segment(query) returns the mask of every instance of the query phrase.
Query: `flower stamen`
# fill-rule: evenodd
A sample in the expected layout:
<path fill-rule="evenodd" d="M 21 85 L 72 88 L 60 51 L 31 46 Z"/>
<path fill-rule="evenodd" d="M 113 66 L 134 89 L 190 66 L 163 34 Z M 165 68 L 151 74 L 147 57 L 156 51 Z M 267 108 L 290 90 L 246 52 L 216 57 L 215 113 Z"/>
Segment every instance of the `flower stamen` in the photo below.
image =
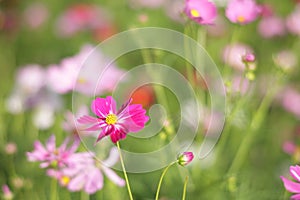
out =
<path fill-rule="evenodd" d="M 105 120 L 105 121 L 108 125 L 112 125 L 116 123 L 118 118 L 117 117 L 115 114 L 108 114 Z"/>

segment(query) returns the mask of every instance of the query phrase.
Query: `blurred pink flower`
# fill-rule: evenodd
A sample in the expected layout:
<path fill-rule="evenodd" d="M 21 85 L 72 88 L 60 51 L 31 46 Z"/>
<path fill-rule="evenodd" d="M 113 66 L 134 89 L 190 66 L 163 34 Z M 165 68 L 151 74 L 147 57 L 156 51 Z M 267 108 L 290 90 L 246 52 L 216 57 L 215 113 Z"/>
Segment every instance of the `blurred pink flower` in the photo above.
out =
<path fill-rule="evenodd" d="M 291 14 L 287 16 L 286 20 L 286 24 L 287 28 L 288 29 L 290 33 L 297 35 L 300 35 L 300 19 L 299 21 L 300 15 L 300 6 L 299 4 Z"/>
<path fill-rule="evenodd" d="M 64 94 L 74 90 L 86 95 L 100 95 L 105 92 L 109 92 L 113 90 L 120 78 L 124 74 L 123 70 L 118 69 L 113 63 L 107 66 L 108 58 L 104 56 L 101 52 L 90 45 L 83 46 L 78 54 L 72 57 L 66 58 L 62 61 L 60 65 L 54 66 L 50 66 L 48 69 L 48 78 L 47 82 L 49 87 L 54 91 L 61 94 Z"/>
<path fill-rule="evenodd" d="M 69 142 L 69 138 L 65 139 L 61 146 L 60 147 L 56 147 L 55 139 L 55 135 L 51 135 L 47 142 L 46 143 L 45 147 L 39 142 L 41 141 L 35 141 L 34 146 L 34 151 L 30 152 L 27 152 L 27 157 L 29 161 L 34 162 L 41 162 L 40 166 L 41 168 L 52 167 L 62 167 L 66 165 L 67 163 L 68 158 L 76 151 L 79 145 L 80 141 L 78 140 L 74 140 L 74 142 L 68 149 L 67 146 Z"/>
<path fill-rule="evenodd" d="M 101 8 L 97 6 L 93 5 L 90 5 L 82 3 L 83 4 L 76 4 L 70 7 L 58 18 L 56 26 L 56 30 L 57 34 L 61 37 L 70 37 L 81 31 L 98 29 L 111 23 L 107 12 L 106 12 Z"/>
<path fill-rule="evenodd" d="M 227 4 L 226 12 L 226 16 L 232 23 L 247 24 L 253 21 L 257 18 L 259 14 L 261 9 L 260 8 L 256 3 L 254 0 L 230 0 L 228 6 Z"/>
<path fill-rule="evenodd" d="M 282 105 L 287 111 L 292 113 L 293 114 L 297 117 L 300 118 L 300 93 L 294 89 L 292 88 L 288 88 L 281 93 Z"/>
<path fill-rule="evenodd" d="M 297 146 L 295 145 L 296 144 L 290 141 L 285 141 L 283 144 L 283 151 L 290 155 L 293 155 L 295 152 L 297 148 Z"/>
<path fill-rule="evenodd" d="M 24 14 L 24 18 L 25 22 L 30 28 L 35 29 L 39 27 L 44 24 L 47 19 L 48 19 L 49 15 L 48 9 L 44 4 L 40 2 L 36 2 L 36 3 L 31 4 L 25 9 Z"/>
<path fill-rule="evenodd" d="M 273 15 L 274 11 L 273 12 L 273 7 L 271 5 L 267 4 L 261 4 L 260 7 L 260 15 L 263 17 L 269 17 Z"/>
<path fill-rule="evenodd" d="M 146 111 L 142 107 L 142 106 L 138 104 L 134 104 L 130 105 L 132 98 L 127 102 L 117 111 L 116 108 L 116 103 L 114 99 L 110 96 L 104 98 L 97 98 L 91 103 L 91 108 L 94 114 L 97 115 L 97 118 L 90 116 L 85 115 L 79 118 L 77 122 L 84 124 L 88 124 L 92 125 L 91 127 L 86 129 L 87 130 L 95 131 L 101 129 L 101 132 L 97 138 L 97 142 L 104 137 L 109 135 L 113 143 L 115 143 L 121 139 L 125 139 L 127 134 L 130 132 L 137 132 L 144 128 L 145 124 L 149 119 L 149 117 L 145 115 Z"/>
<path fill-rule="evenodd" d="M 83 190 L 89 194 L 93 194 L 98 190 L 102 190 L 104 179 L 103 181 L 103 176 L 101 171 L 103 171 L 106 176 L 113 182 L 117 185 L 121 187 L 125 186 L 125 181 L 121 178 L 112 170 L 109 168 L 117 163 L 119 159 L 119 155 L 117 150 L 114 146 L 111 150 L 108 158 L 101 163 L 93 158 L 94 155 L 91 153 L 78 153 L 71 155 L 68 159 L 67 166 L 60 170 L 59 171 L 51 169 L 47 171 L 48 175 L 55 178 L 59 180 L 60 184 L 67 187 L 71 191 L 78 191 Z"/>
<path fill-rule="evenodd" d="M 189 18 L 202 25 L 213 24 L 215 19 L 216 19 L 217 13 L 217 9 L 214 3 L 211 2 L 207 0 L 186 0 L 184 10 L 186 14 Z"/>
<path fill-rule="evenodd" d="M 300 198 L 300 183 L 297 183 L 300 182 L 300 167 L 297 165 L 293 166 L 290 166 L 290 174 L 297 182 L 294 182 L 285 178 L 286 177 L 280 176 L 284 184 L 285 189 L 290 192 L 294 193 L 298 193 L 291 197 L 291 199 L 299 200 Z"/>
<path fill-rule="evenodd" d="M 237 44 L 227 45 L 223 50 L 223 61 L 230 66 L 236 69 L 241 71 L 245 69 L 245 64 L 243 60 L 244 56 L 245 56 L 248 54 L 253 52 L 252 48 L 246 44 L 236 43 Z M 250 68 L 254 67 L 254 64 L 250 63 L 249 66 Z"/>
<path fill-rule="evenodd" d="M 193 157 L 194 159 L 194 154 L 191 152 L 185 152 L 183 153 L 177 158 L 178 162 L 179 165 L 184 166 L 188 165 L 191 161 L 192 163 Z"/>
<path fill-rule="evenodd" d="M 184 22 L 182 15 L 184 8 L 184 1 L 182 0 L 172 0 L 165 4 L 164 9 L 166 13 L 167 16 L 171 19 L 177 22 L 182 23 Z"/>
<path fill-rule="evenodd" d="M 17 86 L 21 93 L 28 95 L 32 95 L 36 93 L 45 85 L 45 81 L 46 75 L 45 71 L 41 66 L 34 64 L 30 65 L 27 65 L 23 67 L 18 70 L 16 80 Z"/>
<path fill-rule="evenodd" d="M 284 71 L 289 72 L 293 70 L 296 66 L 298 63 L 298 59 L 296 55 L 290 50 L 283 50 L 274 55 L 273 59 L 276 65 L 282 68 Z"/>
<path fill-rule="evenodd" d="M 275 16 L 268 16 L 270 17 L 266 17 L 262 18 L 258 26 L 258 31 L 263 38 L 271 38 L 277 36 L 281 36 L 285 35 L 286 31 L 285 26 L 285 21 L 281 17 Z"/>
<path fill-rule="evenodd" d="M 4 185 L 2 186 L 3 196 L 4 200 L 12 200 L 14 196 L 14 194 L 13 194 L 8 186 L 9 185 Z"/>
<path fill-rule="evenodd" d="M 17 151 L 17 147 L 16 143 L 12 142 L 10 142 L 6 144 L 4 150 L 6 151 L 4 152 L 10 155 L 15 154 Z"/>

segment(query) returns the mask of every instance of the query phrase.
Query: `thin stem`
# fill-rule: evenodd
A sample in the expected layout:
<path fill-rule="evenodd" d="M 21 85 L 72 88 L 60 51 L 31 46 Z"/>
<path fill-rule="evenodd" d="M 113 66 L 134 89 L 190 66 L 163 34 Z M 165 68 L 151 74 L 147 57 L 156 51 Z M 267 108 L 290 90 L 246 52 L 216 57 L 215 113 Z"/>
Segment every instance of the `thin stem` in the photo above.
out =
<path fill-rule="evenodd" d="M 121 150 L 120 147 L 119 142 L 115 143 L 117 144 L 118 152 L 119 150 L 120 159 L 122 167 L 122 168 L 124 175 L 126 183 L 127 189 L 129 194 L 130 200 L 133 200 L 133 198 L 129 182 L 126 171 L 124 163 L 122 156 Z"/>
<path fill-rule="evenodd" d="M 183 193 L 182 200 L 185 200 L 186 195 L 186 191 L 188 180 L 188 176 L 186 176 L 184 184 Z"/>
<path fill-rule="evenodd" d="M 54 178 L 53 177 L 51 184 L 51 191 L 50 189 L 51 193 L 50 196 L 52 197 L 49 199 L 53 200 L 57 200 L 58 199 L 57 196 L 57 180 Z"/>
<path fill-rule="evenodd" d="M 254 139 L 256 135 L 255 133 L 257 132 L 261 125 L 264 120 L 266 114 L 269 107 L 272 102 L 273 98 L 276 93 L 277 88 L 268 91 L 268 93 L 266 94 L 253 118 L 246 134 L 245 137 L 240 145 L 233 161 L 230 167 L 228 172 L 229 174 L 234 172 L 238 170 L 242 165 L 247 156 L 248 151 L 251 146 Z"/>
<path fill-rule="evenodd" d="M 160 178 L 160 179 L 157 189 L 155 200 L 158 200 L 159 194 L 161 187 L 162 181 L 166 173 L 170 167 L 176 163 L 177 163 L 177 161 L 173 161 L 175 162 L 170 163 L 164 170 Z"/>

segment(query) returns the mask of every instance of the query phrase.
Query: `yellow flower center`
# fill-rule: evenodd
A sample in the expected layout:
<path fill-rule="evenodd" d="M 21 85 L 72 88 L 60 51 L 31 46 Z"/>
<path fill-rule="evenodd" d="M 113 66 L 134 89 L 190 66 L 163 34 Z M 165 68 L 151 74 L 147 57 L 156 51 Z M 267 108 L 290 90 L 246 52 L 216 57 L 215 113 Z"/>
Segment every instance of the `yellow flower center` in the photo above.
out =
<path fill-rule="evenodd" d="M 241 23 L 245 22 L 245 17 L 241 16 L 238 16 L 237 19 L 238 22 Z"/>
<path fill-rule="evenodd" d="M 106 118 L 106 120 L 105 120 L 108 125 L 115 124 L 117 121 L 117 116 L 113 114 L 108 114 Z"/>
<path fill-rule="evenodd" d="M 70 183 L 70 178 L 67 176 L 62 176 L 60 180 L 62 185 L 64 186 L 68 185 L 69 181 Z"/>
<path fill-rule="evenodd" d="M 195 9 L 191 9 L 190 14 L 194 17 L 199 17 L 200 15 L 200 13 Z"/>
<path fill-rule="evenodd" d="M 84 84 L 88 81 L 87 80 L 83 78 L 80 78 L 76 81 L 80 84 Z"/>

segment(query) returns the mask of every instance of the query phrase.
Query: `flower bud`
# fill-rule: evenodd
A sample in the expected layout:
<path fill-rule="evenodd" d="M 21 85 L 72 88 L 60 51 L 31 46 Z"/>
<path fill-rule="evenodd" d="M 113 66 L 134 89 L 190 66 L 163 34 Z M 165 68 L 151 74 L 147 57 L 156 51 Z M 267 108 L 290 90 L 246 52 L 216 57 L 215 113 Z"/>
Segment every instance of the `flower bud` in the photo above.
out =
<path fill-rule="evenodd" d="M 193 160 L 194 156 L 192 152 L 185 152 L 180 155 L 179 156 L 177 160 L 179 165 L 184 166 L 188 165 L 192 160 Z"/>

